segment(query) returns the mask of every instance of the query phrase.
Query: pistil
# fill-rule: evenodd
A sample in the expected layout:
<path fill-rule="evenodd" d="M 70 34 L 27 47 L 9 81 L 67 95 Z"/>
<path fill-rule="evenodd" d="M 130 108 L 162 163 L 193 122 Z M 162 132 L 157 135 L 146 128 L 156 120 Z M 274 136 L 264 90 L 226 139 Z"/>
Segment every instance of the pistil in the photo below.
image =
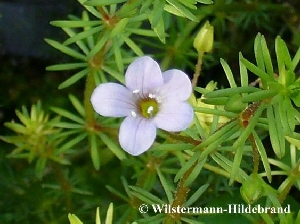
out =
<path fill-rule="evenodd" d="M 151 118 L 155 116 L 158 112 L 159 110 L 159 106 L 156 100 L 152 98 L 148 98 L 150 99 L 143 99 L 139 102 L 139 106 L 141 115 L 145 118 Z"/>

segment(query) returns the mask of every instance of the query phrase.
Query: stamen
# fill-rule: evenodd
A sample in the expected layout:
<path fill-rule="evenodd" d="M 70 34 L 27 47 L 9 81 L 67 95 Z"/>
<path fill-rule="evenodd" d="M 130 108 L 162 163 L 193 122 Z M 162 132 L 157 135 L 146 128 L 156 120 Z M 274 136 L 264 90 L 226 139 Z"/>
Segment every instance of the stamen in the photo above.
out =
<path fill-rule="evenodd" d="M 134 118 L 135 117 L 137 116 L 136 112 L 132 111 L 131 110 L 131 114 Z"/>
<path fill-rule="evenodd" d="M 155 98 L 157 102 L 158 103 L 162 103 L 162 97 L 157 97 Z"/>
<path fill-rule="evenodd" d="M 156 95 L 151 93 L 150 94 L 149 92 L 148 97 L 152 99 L 156 97 Z"/>

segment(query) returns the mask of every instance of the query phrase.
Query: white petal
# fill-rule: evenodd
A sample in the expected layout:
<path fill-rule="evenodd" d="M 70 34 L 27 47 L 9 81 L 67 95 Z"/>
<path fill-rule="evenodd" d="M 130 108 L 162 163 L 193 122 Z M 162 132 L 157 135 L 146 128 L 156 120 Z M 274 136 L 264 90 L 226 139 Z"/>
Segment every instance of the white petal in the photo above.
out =
<path fill-rule="evenodd" d="M 134 111 L 136 107 L 133 97 L 132 93 L 125 87 L 119 84 L 113 83 L 104 83 L 106 84 L 101 84 L 97 87 L 95 89 L 91 97 L 91 102 L 96 112 L 103 116 L 114 117 L 122 117 L 130 115 L 132 111 Z"/>
<path fill-rule="evenodd" d="M 141 93 L 139 94 L 148 94 L 152 89 L 157 87 L 163 84 L 163 80 L 161 71 L 159 65 L 151 58 L 147 56 L 145 56 L 137 59 L 129 65 L 125 75 L 126 85 L 126 87 L 132 91 L 139 92 Z"/>
<path fill-rule="evenodd" d="M 169 70 L 165 72 L 162 74 L 164 81 L 164 85 L 161 86 L 157 88 L 156 92 L 161 98 L 170 99 L 174 99 L 178 101 L 183 101 L 187 100 L 190 96 L 192 91 L 192 87 L 191 82 L 188 76 L 183 72 L 179 70 L 173 69 L 174 70 Z"/>
<path fill-rule="evenodd" d="M 193 110 L 191 106 L 186 102 L 176 102 L 172 101 L 170 102 L 166 102 L 161 104 L 158 114 L 154 117 L 153 121 L 157 127 L 167 131 L 174 132 L 185 130 L 191 123 L 193 119 Z"/>
<path fill-rule="evenodd" d="M 120 127 L 119 136 L 119 141 L 121 146 L 125 151 L 134 156 L 140 155 L 142 153 L 146 151 L 150 148 L 154 141 L 156 136 L 156 128 L 154 124 L 149 120 L 145 119 L 141 117 L 132 117 L 130 116 L 125 118 Z"/>

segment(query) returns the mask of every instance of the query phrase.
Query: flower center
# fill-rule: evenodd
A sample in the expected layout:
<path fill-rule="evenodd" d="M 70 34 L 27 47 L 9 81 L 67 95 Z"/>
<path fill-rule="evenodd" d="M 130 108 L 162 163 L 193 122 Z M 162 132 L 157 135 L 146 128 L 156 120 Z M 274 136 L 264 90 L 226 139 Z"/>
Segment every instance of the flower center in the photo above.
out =
<path fill-rule="evenodd" d="M 147 99 L 145 100 L 141 100 L 139 104 L 141 115 L 145 118 L 151 118 L 155 116 L 158 112 L 159 109 L 158 104 L 154 99 Z"/>

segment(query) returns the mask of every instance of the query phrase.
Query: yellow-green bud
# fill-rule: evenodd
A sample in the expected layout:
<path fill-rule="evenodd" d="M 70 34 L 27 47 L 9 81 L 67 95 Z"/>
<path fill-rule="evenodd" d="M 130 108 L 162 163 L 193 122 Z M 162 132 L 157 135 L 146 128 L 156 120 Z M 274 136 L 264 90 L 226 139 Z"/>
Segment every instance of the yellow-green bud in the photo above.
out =
<path fill-rule="evenodd" d="M 247 106 L 247 104 L 242 102 L 242 96 L 240 94 L 236 94 L 232 96 L 231 96 L 225 105 L 224 109 L 227 111 L 234 112 L 238 113 L 244 110 Z"/>
<path fill-rule="evenodd" d="M 195 49 L 199 52 L 211 52 L 213 47 L 214 37 L 214 27 L 210 25 L 211 24 L 207 21 L 202 28 L 201 28 L 196 37 L 194 40 L 193 45 Z"/>
<path fill-rule="evenodd" d="M 258 175 L 256 174 L 251 174 L 249 179 L 245 180 L 242 184 L 240 191 L 242 197 L 245 201 L 245 202 L 249 204 L 253 204 L 255 202 L 260 198 L 262 194 L 262 190 L 261 181 Z"/>

